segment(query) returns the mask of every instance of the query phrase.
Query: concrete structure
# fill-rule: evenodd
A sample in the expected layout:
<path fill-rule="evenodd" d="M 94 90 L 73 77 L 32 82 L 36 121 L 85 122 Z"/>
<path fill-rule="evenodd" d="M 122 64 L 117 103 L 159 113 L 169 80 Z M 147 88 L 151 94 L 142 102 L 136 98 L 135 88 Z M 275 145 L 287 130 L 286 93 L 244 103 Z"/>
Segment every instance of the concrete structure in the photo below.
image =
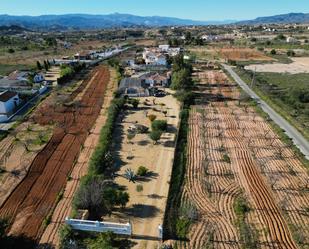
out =
<path fill-rule="evenodd" d="M 33 79 L 34 83 L 42 83 L 45 79 L 44 75 L 40 73 L 39 73 L 35 75 Z"/>
<path fill-rule="evenodd" d="M 138 78 L 134 78 L 130 77 L 132 78 L 125 78 L 121 80 L 118 91 L 122 96 L 135 97 L 145 97 L 149 96 L 149 92 L 147 88 L 146 87 L 145 80 Z"/>
<path fill-rule="evenodd" d="M 84 231 L 101 232 L 112 232 L 116 234 L 132 236 L 132 226 L 130 223 L 122 224 L 121 223 L 103 222 L 96 221 L 82 220 L 72 219 L 66 218 L 65 223 L 71 226 L 73 229 L 78 230 Z"/>
<path fill-rule="evenodd" d="M 1 93 L 0 94 L 0 114 L 5 115 L 10 114 L 20 103 L 21 102 L 17 93 L 15 92 L 9 91 L 5 91 Z"/>

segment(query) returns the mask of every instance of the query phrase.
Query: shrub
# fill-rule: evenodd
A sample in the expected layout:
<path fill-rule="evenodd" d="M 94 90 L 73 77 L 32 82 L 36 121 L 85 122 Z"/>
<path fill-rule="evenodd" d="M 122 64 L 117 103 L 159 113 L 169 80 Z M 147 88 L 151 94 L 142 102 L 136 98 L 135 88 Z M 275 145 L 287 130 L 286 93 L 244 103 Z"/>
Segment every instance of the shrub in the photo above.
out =
<path fill-rule="evenodd" d="M 250 208 L 247 203 L 245 199 L 241 197 L 241 198 L 236 199 L 234 204 L 234 208 L 235 212 L 238 216 L 243 216 L 248 212 L 250 211 Z"/>
<path fill-rule="evenodd" d="M 8 51 L 8 53 L 15 53 L 15 50 L 11 48 L 9 48 Z"/>
<path fill-rule="evenodd" d="M 156 120 L 152 122 L 151 126 L 153 131 L 156 130 L 163 132 L 167 130 L 167 121 L 165 120 Z"/>
<path fill-rule="evenodd" d="M 287 52 L 287 56 L 293 57 L 294 55 L 295 57 L 295 52 L 292 50 L 288 50 Z"/>
<path fill-rule="evenodd" d="M 271 55 L 276 55 L 277 53 L 275 49 L 272 49 L 270 52 Z"/>
<path fill-rule="evenodd" d="M 138 192 L 142 192 L 143 190 L 143 186 L 139 184 L 139 185 L 136 186 L 136 191 Z"/>
<path fill-rule="evenodd" d="M 136 174 L 138 176 L 146 176 L 148 174 L 149 170 L 149 169 L 144 166 L 139 166 L 139 167 Z"/>
<path fill-rule="evenodd" d="M 230 158 L 227 154 L 224 154 L 223 157 L 223 161 L 227 163 L 231 163 Z"/>
<path fill-rule="evenodd" d="M 189 219 L 185 218 L 181 218 L 176 221 L 176 232 L 177 236 L 181 239 L 186 239 L 186 235 L 187 236 L 190 224 L 190 223 Z"/>
<path fill-rule="evenodd" d="M 128 102 L 130 104 L 136 109 L 137 108 L 139 104 L 139 100 L 137 99 L 129 99 Z"/>
<path fill-rule="evenodd" d="M 157 117 L 157 116 L 152 114 L 151 113 L 148 117 L 148 118 L 152 123 Z"/>

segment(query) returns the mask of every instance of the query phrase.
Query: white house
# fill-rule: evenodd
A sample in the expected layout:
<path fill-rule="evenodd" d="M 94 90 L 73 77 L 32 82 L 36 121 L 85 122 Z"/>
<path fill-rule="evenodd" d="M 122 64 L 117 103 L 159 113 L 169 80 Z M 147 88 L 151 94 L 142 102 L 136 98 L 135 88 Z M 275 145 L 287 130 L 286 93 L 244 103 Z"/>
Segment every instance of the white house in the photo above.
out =
<path fill-rule="evenodd" d="M 296 39 L 293 37 L 287 37 L 286 41 L 288 42 L 286 43 L 297 43 L 297 39 Z"/>
<path fill-rule="evenodd" d="M 44 75 L 39 73 L 40 74 L 36 74 L 33 79 L 34 83 L 40 83 L 44 81 L 45 79 Z"/>
<path fill-rule="evenodd" d="M 171 48 L 170 47 L 169 45 L 159 45 L 159 49 L 164 52 L 169 52 L 167 51 Z"/>
<path fill-rule="evenodd" d="M 19 97 L 17 93 L 16 92 L 8 91 L 9 90 L 0 93 L 0 114 L 4 115 L 8 114 L 14 110 L 20 103 L 21 102 Z"/>
<path fill-rule="evenodd" d="M 145 64 L 148 65 L 163 65 L 163 66 L 167 65 L 167 61 L 165 55 L 146 50 L 143 54 L 143 59 L 145 60 Z"/>

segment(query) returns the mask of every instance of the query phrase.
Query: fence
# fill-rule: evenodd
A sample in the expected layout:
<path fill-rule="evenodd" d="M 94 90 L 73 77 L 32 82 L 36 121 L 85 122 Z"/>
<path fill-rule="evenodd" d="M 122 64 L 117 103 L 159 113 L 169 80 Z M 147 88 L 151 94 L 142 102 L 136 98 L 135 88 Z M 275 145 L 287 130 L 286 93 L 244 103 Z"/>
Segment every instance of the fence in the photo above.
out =
<path fill-rule="evenodd" d="M 100 232 L 112 232 L 116 234 L 124 235 L 128 235 L 131 236 L 132 234 L 132 226 L 130 223 L 122 224 L 121 223 L 103 222 L 96 221 L 82 220 L 72 219 L 66 218 L 65 223 L 69 225 L 74 229 L 77 230 L 87 231 Z"/>

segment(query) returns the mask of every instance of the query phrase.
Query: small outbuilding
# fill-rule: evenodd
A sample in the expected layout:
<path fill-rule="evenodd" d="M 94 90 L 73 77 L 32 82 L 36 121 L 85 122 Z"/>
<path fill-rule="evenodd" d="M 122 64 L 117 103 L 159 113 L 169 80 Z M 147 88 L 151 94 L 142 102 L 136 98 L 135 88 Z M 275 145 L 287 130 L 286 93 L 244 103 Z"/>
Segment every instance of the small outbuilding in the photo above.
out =
<path fill-rule="evenodd" d="M 20 103 L 21 102 L 19 97 L 17 93 L 12 91 L 5 91 L 0 93 L 0 114 L 5 115 L 12 113 L 14 110 Z"/>

